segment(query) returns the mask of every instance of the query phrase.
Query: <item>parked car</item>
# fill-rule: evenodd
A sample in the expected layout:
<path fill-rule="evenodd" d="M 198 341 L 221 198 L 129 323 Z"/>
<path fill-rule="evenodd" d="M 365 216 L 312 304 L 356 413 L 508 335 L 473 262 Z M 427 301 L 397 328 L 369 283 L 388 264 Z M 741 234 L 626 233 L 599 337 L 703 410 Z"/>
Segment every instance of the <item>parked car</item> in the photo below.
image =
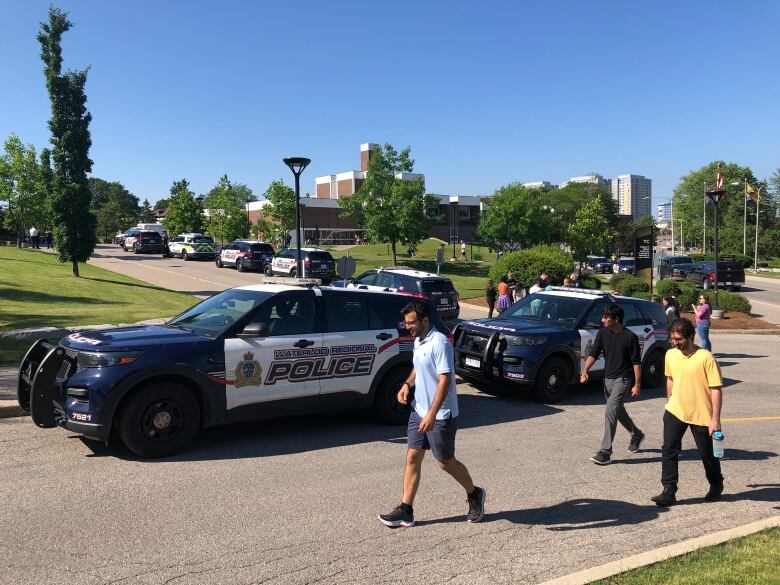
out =
<path fill-rule="evenodd" d="M 727 288 L 735 291 L 740 290 L 745 281 L 745 272 L 741 263 L 734 261 L 718 261 L 718 288 Z M 686 274 L 685 280 L 694 284 L 698 287 L 707 290 L 714 286 L 715 278 L 715 261 L 700 261 L 693 266 Z"/>
<path fill-rule="evenodd" d="M 164 243 L 162 235 L 157 231 L 141 231 L 133 240 L 131 248 L 134 254 L 153 252 L 162 254 L 164 251 Z"/>
<path fill-rule="evenodd" d="M 265 272 L 266 266 L 270 264 L 274 257 L 274 248 L 269 244 L 264 242 L 237 240 L 230 243 L 221 249 L 217 255 L 215 261 L 217 267 L 221 268 L 225 266 L 233 266 L 240 272 L 247 270 L 254 270 Z"/>
<path fill-rule="evenodd" d="M 502 312 L 497 318 L 461 322 L 454 330 L 456 371 L 464 380 L 492 387 L 503 382 L 511 387 L 532 389 L 538 400 L 545 402 L 558 402 L 564 397 L 570 384 L 577 382 L 601 325 L 601 316 L 607 303 L 617 303 L 624 310 L 624 326 L 638 335 L 642 356 L 641 385 L 650 389 L 660 386 L 664 379 L 664 359 L 668 340 L 667 319 L 661 304 L 630 297 L 616 296 L 602 291 L 553 287 L 551 291 L 543 291 L 527 296 Z M 591 375 L 603 376 L 604 360 L 601 356 L 590 369 Z"/>
<path fill-rule="evenodd" d="M 335 275 L 335 262 L 331 254 L 326 250 L 306 247 L 301 249 L 302 275 L 297 275 L 297 248 L 284 248 L 278 251 L 270 264 L 266 266 L 266 274 L 270 276 L 280 276 L 308 278 L 319 278 L 325 283 L 331 282 Z"/>
<path fill-rule="evenodd" d="M 64 427 L 71 432 L 108 442 L 117 438 L 140 457 L 160 457 L 185 449 L 200 429 L 246 420 L 304 414 L 322 417 L 327 412 L 358 408 L 370 409 L 384 423 L 397 425 L 407 423 L 410 407 L 397 402 L 397 393 L 412 368 L 413 338 L 406 329 L 400 312 L 410 298 L 389 293 L 290 284 L 259 284 L 229 289 L 209 298 L 162 325 L 134 326 L 73 333 L 55 345 L 39 339 L 30 347 L 19 369 L 17 398 L 21 407 L 30 411 L 32 421 L 40 428 Z M 450 329 L 433 313 L 434 326 L 451 339 Z"/>
<path fill-rule="evenodd" d="M 179 256 L 185 261 L 193 259 L 214 259 L 216 255 L 214 240 L 210 237 L 199 233 L 187 233 L 181 234 L 168 243 L 168 254 L 171 256 Z"/>
<path fill-rule="evenodd" d="M 623 257 L 618 259 L 618 263 L 615 267 L 615 272 L 619 273 L 630 274 L 635 274 L 635 262 L 634 258 Z"/>
<path fill-rule="evenodd" d="M 333 286 L 374 290 L 383 290 L 405 294 L 422 295 L 433 303 L 442 319 L 447 320 L 456 320 L 459 315 L 459 296 L 452 282 L 448 277 L 422 271 L 418 271 L 408 267 L 397 266 L 395 267 L 382 267 L 366 271 L 355 278 L 335 281 Z"/>
<path fill-rule="evenodd" d="M 608 258 L 601 256 L 586 256 L 586 266 L 594 272 L 598 274 L 609 274 L 613 272 L 613 266 Z"/>
<path fill-rule="evenodd" d="M 125 231 L 124 236 L 120 242 L 120 247 L 124 250 L 122 251 L 128 252 L 133 249 L 133 245 L 135 241 L 140 235 L 140 230 L 136 226 Z"/>
<path fill-rule="evenodd" d="M 686 272 L 695 266 L 693 259 L 687 256 L 668 256 L 661 259 L 659 265 L 659 278 L 663 279 L 668 278 L 679 280 L 685 280 Z"/>

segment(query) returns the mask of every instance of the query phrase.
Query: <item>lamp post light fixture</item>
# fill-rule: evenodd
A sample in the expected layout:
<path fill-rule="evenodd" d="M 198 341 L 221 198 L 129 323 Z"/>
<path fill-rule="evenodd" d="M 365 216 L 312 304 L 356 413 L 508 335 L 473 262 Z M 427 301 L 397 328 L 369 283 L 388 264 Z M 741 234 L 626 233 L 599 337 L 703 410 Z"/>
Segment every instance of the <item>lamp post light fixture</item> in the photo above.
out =
<path fill-rule="evenodd" d="M 456 251 L 456 243 L 458 239 L 457 234 L 457 222 L 458 202 L 455 200 L 451 200 L 450 203 L 452 210 L 452 230 L 451 237 L 453 248 L 453 253 L 452 260 L 455 261 L 457 260 Z"/>
<path fill-rule="evenodd" d="M 296 247 L 297 251 L 296 260 L 296 277 L 303 278 L 301 258 L 301 224 L 300 201 L 300 176 L 306 167 L 310 164 L 311 160 L 303 157 L 289 157 L 282 160 L 290 169 L 293 172 L 295 180 L 295 198 L 296 220 Z"/>
<path fill-rule="evenodd" d="M 726 192 L 722 189 L 717 189 L 705 190 L 707 196 L 712 202 L 714 209 L 714 239 L 713 244 L 715 261 L 714 268 L 714 308 L 719 309 L 718 300 L 718 264 L 719 258 L 718 225 L 718 205 L 725 197 Z"/>

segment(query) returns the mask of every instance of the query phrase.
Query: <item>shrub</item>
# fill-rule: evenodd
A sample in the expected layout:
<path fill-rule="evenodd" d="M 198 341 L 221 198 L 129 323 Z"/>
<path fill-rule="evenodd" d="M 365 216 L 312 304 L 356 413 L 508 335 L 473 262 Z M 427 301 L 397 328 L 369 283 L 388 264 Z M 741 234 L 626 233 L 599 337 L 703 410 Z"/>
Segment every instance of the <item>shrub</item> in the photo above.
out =
<path fill-rule="evenodd" d="M 505 254 L 490 268 L 488 276 L 497 284 L 508 272 L 512 272 L 514 277 L 522 286 L 530 287 L 535 279 L 543 272 L 547 272 L 550 278 L 550 284 L 560 285 L 565 277 L 572 272 L 573 262 L 571 256 L 556 247 L 544 245 Z"/>
<path fill-rule="evenodd" d="M 595 276 L 588 274 L 584 274 L 578 279 L 582 287 L 588 289 L 601 289 L 602 285 L 602 281 Z"/>
<path fill-rule="evenodd" d="M 647 300 L 650 300 L 652 295 L 649 291 L 637 291 L 630 295 L 636 298 Z"/>
<path fill-rule="evenodd" d="M 615 274 L 610 280 L 610 285 L 613 290 L 617 290 L 621 295 L 630 296 L 634 296 L 634 293 L 641 292 L 649 292 L 649 284 L 643 280 L 632 275 L 623 273 L 625 274 Z"/>
<path fill-rule="evenodd" d="M 691 304 L 697 303 L 698 292 L 696 288 L 692 283 L 676 281 L 669 279 L 662 279 L 657 284 L 657 294 L 662 297 L 671 296 L 671 290 L 675 288 L 680 289 L 681 293 L 677 298 L 678 306 L 682 309 L 689 309 Z"/>
<path fill-rule="evenodd" d="M 749 316 L 751 309 L 751 304 L 747 298 L 740 294 L 732 292 L 719 290 L 718 293 L 719 308 L 741 313 L 748 314 Z M 713 301 L 711 292 L 709 295 L 712 303 Z"/>

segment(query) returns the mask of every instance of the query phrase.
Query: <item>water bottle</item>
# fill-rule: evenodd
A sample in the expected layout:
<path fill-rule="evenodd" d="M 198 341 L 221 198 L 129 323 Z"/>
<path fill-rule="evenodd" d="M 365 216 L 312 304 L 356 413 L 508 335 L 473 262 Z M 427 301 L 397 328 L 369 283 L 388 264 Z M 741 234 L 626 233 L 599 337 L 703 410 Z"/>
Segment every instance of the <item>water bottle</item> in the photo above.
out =
<path fill-rule="evenodd" d="M 714 457 L 719 458 L 723 458 L 725 450 L 724 441 L 724 435 L 721 429 L 713 432 L 712 436 L 713 446 L 713 451 Z"/>

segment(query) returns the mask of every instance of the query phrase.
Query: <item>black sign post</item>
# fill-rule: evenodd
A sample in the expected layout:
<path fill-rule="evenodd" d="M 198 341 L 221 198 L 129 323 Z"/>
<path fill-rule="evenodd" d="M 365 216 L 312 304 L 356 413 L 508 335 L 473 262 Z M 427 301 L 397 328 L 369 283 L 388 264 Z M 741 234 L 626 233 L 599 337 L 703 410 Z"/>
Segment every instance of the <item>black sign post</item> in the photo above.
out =
<path fill-rule="evenodd" d="M 713 244 L 715 260 L 714 273 L 714 291 L 713 308 L 719 308 L 718 299 L 718 270 L 719 254 L 718 231 L 718 205 L 725 197 L 725 190 L 719 189 L 712 190 L 704 189 L 707 196 L 711 201 L 714 207 L 714 242 Z"/>
<path fill-rule="evenodd" d="M 653 266 L 654 230 L 651 226 L 649 235 L 640 236 L 635 238 L 634 249 L 635 275 L 639 278 L 645 280 L 649 279 L 650 289 L 651 295 L 653 290 Z"/>

